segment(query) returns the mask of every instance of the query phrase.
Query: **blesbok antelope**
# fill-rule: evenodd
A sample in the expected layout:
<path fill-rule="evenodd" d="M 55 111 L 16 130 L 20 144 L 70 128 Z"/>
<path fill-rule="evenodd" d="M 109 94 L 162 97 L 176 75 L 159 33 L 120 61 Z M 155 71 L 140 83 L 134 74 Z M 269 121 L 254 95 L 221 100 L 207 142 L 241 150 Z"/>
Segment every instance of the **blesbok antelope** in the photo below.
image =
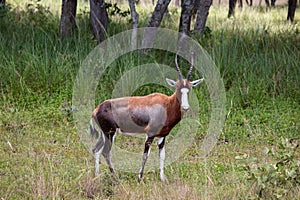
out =
<path fill-rule="evenodd" d="M 176 53 L 175 63 L 179 78 L 177 82 L 173 80 L 166 78 L 167 83 L 171 86 L 177 88 L 173 95 L 169 96 L 159 93 L 155 93 L 144 96 L 125 97 L 107 100 L 102 103 L 93 111 L 90 126 L 90 130 L 92 135 L 98 138 L 100 133 L 95 129 L 94 121 L 100 127 L 101 131 L 100 139 L 96 144 L 93 150 L 95 161 L 95 174 L 97 177 L 99 170 L 99 162 L 101 151 L 109 167 L 111 172 L 114 173 L 114 169 L 110 157 L 110 152 L 116 132 L 128 134 L 138 134 L 145 133 L 147 134 L 145 143 L 144 152 L 142 159 L 142 163 L 138 177 L 139 181 L 141 181 L 146 161 L 149 155 L 149 149 L 155 137 L 159 138 L 157 144 L 159 149 L 160 171 L 160 179 L 165 181 L 164 173 L 165 145 L 165 138 L 176 124 L 181 120 L 183 114 L 190 108 L 188 100 L 190 89 L 203 81 L 203 78 L 191 82 L 189 79 L 193 69 L 193 57 L 189 70 L 185 79 L 183 77 L 177 61 L 177 55 Z"/>

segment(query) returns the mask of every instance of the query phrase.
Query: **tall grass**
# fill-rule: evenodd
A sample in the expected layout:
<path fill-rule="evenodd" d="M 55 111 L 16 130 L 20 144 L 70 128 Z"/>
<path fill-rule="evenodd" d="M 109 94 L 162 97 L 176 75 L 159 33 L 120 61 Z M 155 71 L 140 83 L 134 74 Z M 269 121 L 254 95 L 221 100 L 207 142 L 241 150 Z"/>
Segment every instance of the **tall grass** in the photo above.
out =
<path fill-rule="evenodd" d="M 211 55 L 221 72 L 227 92 L 227 120 L 218 144 L 207 159 L 199 158 L 203 137 L 209 121 L 209 101 L 204 87 L 196 91 L 200 101 L 201 116 L 199 129 L 193 145 L 174 164 L 167 166 L 165 170 L 169 183 L 159 183 L 159 173 L 155 171 L 145 175 L 144 184 L 138 185 L 135 174 L 118 172 L 119 179 L 116 183 L 108 172 L 107 167 L 102 165 L 103 175 L 98 179 L 93 179 L 93 160 L 82 144 L 74 126 L 70 109 L 73 83 L 80 64 L 96 45 L 89 27 L 87 7 L 83 2 L 79 8 L 80 12 L 77 16 L 77 31 L 64 41 L 60 40 L 58 31 L 59 25 L 59 8 L 53 6 L 49 9 L 40 3 L 28 4 L 14 5 L 7 11 L 0 14 L 0 140 L 0 197 L 4 199 L 35 198 L 71 198 L 152 199 L 214 199 L 275 198 L 298 199 L 300 195 L 299 183 L 295 184 L 287 174 L 282 174 L 294 187 L 286 189 L 284 185 L 277 185 L 272 182 L 279 172 L 275 171 L 268 171 L 281 157 L 264 154 L 264 146 L 275 150 L 284 147 L 280 154 L 289 158 L 287 168 L 293 171 L 299 159 L 299 149 L 295 148 L 295 155 L 290 153 L 291 147 L 278 141 L 278 137 L 284 137 L 295 143 L 299 142 L 300 94 L 299 27 L 297 23 L 292 25 L 284 23 L 286 8 L 277 8 L 265 13 L 255 9 L 247 9 L 242 12 L 237 11 L 235 18 L 226 19 L 227 10 L 221 7 L 213 7 L 210 12 L 207 30 L 199 42 Z M 152 51 L 146 59 L 138 59 L 136 54 L 125 55 L 110 66 L 98 87 L 99 94 L 97 102 L 110 97 L 114 82 L 126 71 L 139 64 L 155 62 L 173 65 L 173 56 L 163 52 Z M 108 36 L 130 28 L 130 18 L 115 16 L 111 18 Z M 179 9 L 170 7 L 170 15 L 165 16 L 162 26 L 177 30 Z M 136 90 L 136 95 L 159 91 L 168 93 L 165 88 L 150 86 Z M 150 10 L 145 8 L 139 8 L 141 25 L 146 25 Z M 276 194 L 272 194 L 273 189 L 278 190 Z M 296 177 L 300 176 L 296 169 Z M 249 174 L 255 175 L 252 179 Z M 122 139 L 117 141 L 122 144 Z M 270 179 L 259 179 L 266 177 Z"/>

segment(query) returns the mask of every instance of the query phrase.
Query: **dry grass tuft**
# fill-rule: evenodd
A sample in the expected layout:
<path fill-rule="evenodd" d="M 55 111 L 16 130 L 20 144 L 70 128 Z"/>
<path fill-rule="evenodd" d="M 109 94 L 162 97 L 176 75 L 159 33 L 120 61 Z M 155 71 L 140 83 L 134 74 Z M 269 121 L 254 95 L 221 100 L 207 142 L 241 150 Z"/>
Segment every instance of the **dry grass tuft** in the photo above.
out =
<path fill-rule="evenodd" d="M 191 200 L 195 199 L 199 199 L 199 198 L 196 191 L 196 186 L 192 186 L 187 184 L 187 183 L 178 180 L 171 183 L 166 183 L 158 181 L 150 184 L 142 184 L 135 186 L 137 187 L 131 187 L 133 186 L 128 184 L 122 185 L 124 184 L 119 184 L 115 189 L 116 193 L 115 194 L 115 199 L 126 199 L 130 200 L 141 199 L 148 200 L 155 199 L 159 200 L 172 199 L 180 200 L 189 199 Z"/>

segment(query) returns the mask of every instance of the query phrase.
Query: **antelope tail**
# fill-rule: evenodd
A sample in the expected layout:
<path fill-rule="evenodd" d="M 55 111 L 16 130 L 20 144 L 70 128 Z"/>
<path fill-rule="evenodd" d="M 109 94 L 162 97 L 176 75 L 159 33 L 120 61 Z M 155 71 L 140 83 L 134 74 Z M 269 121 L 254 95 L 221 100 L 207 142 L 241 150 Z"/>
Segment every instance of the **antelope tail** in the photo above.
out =
<path fill-rule="evenodd" d="M 91 117 L 90 124 L 90 133 L 92 137 L 96 139 L 99 138 L 99 133 L 95 127 L 94 119 L 92 118 Z"/>
<path fill-rule="evenodd" d="M 99 152 L 101 150 L 104 145 L 105 141 L 105 137 L 102 131 L 100 126 L 98 126 L 98 124 L 99 123 L 95 123 L 95 119 L 93 118 L 91 118 L 90 123 L 90 132 L 91 136 L 95 139 L 98 139 L 98 141 L 93 149 L 93 153 L 95 154 Z M 99 127 L 100 131 L 100 135 L 99 133 L 95 126 L 96 125 Z"/>

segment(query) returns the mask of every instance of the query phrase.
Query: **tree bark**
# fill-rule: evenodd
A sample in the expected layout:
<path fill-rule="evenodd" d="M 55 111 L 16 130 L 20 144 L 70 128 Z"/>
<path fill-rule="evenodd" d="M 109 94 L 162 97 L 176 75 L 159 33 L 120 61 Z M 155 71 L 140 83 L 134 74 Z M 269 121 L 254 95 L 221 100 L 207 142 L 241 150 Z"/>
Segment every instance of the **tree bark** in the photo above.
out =
<path fill-rule="evenodd" d="M 62 0 L 62 10 L 61 14 L 60 33 L 62 39 L 63 39 L 71 33 L 73 32 L 76 27 L 76 16 L 77 0 Z"/>
<path fill-rule="evenodd" d="M 266 6 L 269 7 L 270 7 L 270 4 L 273 8 L 275 5 L 276 0 L 271 0 L 271 5 L 269 0 L 265 0 Z"/>
<path fill-rule="evenodd" d="M 198 9 L 199 9 L 200 5 L 201 4 L 202 4 L 201 0 L 194 0 L 194 6 L 192 12 L 192 19 L 196 18 Z"/>
<path fill-rule="evenodd" d="M 186 46 L 187 42 L 185 41 L 188 35 L 189 37 L 190 33 L 190 29 L 192 12 L 195 4 L 195 0 L 182 0 L 181 7 L 181 13 L 179 27 L 178 47 L 178 51 L 181 51 L 181 49 L 187 49 L 188 47 Z"/>
<path fill-rule="evenodd" d="M 131 41 L 131 45 L 132 49 L 136 49 L 137 43 L 137 32 L 139 16 L 137 12 L 136 13 L 135 4 L 135 0 L 129 0 L 129 5 L 131 14 L 132 22 L 132 28 Z"/>
<path fill-rule="evenodd" d="M 275 7 L 275 4 L 276 0 L 271 0 L 271 6 L 274 7 Z"/>
<path fill-rule="evenodd" d="M 154 10 L 150 19 L 148 23 L 147 27 L 159 27 L 164 15 L 166 12 L 169 4 L 171 0 L 158 0 Z"/>
<path fill-rule="evenodd" d="M 252 6 L 253 2 L 253 0 L 246 0 L 246 2 L 248 6 Z"/>
<path fill-rule="evenodd" d="M 163 17 L 167 10 L 169 4 L 171 0 L 158 0 L 154 10 L 150 19 L 147 25 L 147 27 L 159 27 L 163 18 Z M 151 47 L 156 36 L 157 31 L 154 30 L 156 29 L 152 29 L 152 31 L 150 31 L 144 32 L 143 40 L 142 42 L 142 46 L 146 48 Z"/>
<path fill-rule="evenodd" d="M 236 1 L 238 0 L 229 0 L 229 7 L 228 18 L 231 18 L 229 17 L 234 16 L 234 10 L 236 5 Z"/>
<path fill-rule="evenodd" d="M 181 13 L 179 27 L 179 32 L 183 33 L 187 35 L 189 35 L 190 30 L 191 20 L 192 11 L 194 7 L 194 0 L 182 0 L 181 9 Z"/>
<path fill-rule="evenodd" d="M 199 32 L 197 33 L 202 33 L 204 31 L 208 15 L 209 15 L 209 10 L 212 4 L 212 0 L 200 0 L 196 0 L 195 5 L 197 1 L 199 1 L 200 2 L 197 8 L 197 16 L 196 21 L 194 27 L 194 31 Z"/>
<path fill-rule="evenodd" d="M 94 37 L 97 41 L 99 43 L 100 43 L 104 40 L 105 40 L 108 27 L 108 14 L 105 5 L 105 0 L 90 0 L 90 19 L 91 27 Z"/>
<path fill-rule="evenodd" d="M 292 23 L 294 20 L 295 12 L 297 5 L 297 0 L 288 0 L 288 11 L 287 20 L 290 20 Z"/>
<path fill-rule="evenodd" d="M 0 6 L 5 7 L 6 3 L 6 0 L 0 0 Z"/>
<path fill-rule="evenodd" d="M 239 0 L 239 8 L 243 8 L 243 0 Z"/>

